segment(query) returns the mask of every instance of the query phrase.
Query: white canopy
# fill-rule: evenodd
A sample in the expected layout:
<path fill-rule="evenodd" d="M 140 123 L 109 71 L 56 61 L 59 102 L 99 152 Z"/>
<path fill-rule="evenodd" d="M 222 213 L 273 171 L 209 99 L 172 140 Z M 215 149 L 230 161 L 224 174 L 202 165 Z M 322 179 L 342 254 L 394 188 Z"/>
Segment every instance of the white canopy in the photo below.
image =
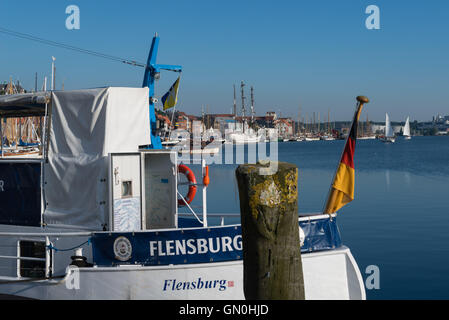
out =
<path fill-rule="evenodd" d="M 48 160 L 44 168 L 44 196 L 46 204 L 44 215 L 44 222 L 48 225 L 62 225 L 87 229 L 101 230 L 108 219 L 108 166 L 107 157 L 109 153 L 122 152 L 137 152 L 140 145 L 150 145 L 149 92 L 148 88 L 105 88 L 70 91 L 59 91 L 53 92 L 51 97 Z"/>

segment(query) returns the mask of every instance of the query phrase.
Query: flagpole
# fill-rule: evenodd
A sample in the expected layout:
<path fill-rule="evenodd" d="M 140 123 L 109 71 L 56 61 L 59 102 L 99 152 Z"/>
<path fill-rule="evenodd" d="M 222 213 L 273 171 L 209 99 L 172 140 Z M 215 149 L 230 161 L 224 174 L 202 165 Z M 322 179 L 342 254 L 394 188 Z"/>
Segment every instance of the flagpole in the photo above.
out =
<path fill-rule="evenodd" d="M 330 200 L 330 197 L 334 182 L 344 153 L 350 136 L 351 130 L 353 127 L 355 121 L 359 121 L 357 115 L 363 106 L 364 104 L 369 102 L 368 98 L 367 98 L 363 96 L 357 96 L 356 100 L 358 101 L 354 115 L 351 123 L 350 130 L 348 133 L 348 135 L 345 140 L 344 146 L 340 156 L 339 161 L 334 173 L 328 192 L 326 199 L 326 202 L 325 202 L 321 212 L 325 213 L 324 212 Z"/>

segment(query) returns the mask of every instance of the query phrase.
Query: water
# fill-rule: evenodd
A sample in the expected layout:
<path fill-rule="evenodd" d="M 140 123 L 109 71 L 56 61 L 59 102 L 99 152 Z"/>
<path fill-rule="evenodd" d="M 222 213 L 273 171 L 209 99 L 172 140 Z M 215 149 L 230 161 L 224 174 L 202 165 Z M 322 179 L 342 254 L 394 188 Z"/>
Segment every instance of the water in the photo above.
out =
<path fill-rule="evenodd" d="M 338 218 L 343 243 L 350 248 L 359 266 L 364 278 L 368 276 L 365 272 L 367 265 L 378 265 L 380 272 L 380 290 L 367 290 L 367 299 L 449 299 L 449 137 L 413 137 L 411 141 L 398 138 L 394 144 L 385 144 L 376 140 L 358 140 L 355 155 L 356 177 L 355 200 L 340 210 Z M 332 178 L 341 154 L 344 141 L 317 141 L 315 142 L 291 142 L 279 143 L 279 160 L 296 164 L 299 169 L 299 212 L 318 212 L 322 210 Z M 211 184 L 208 190 L 208 212 L 213 213 L 240 213 L 235 171 L 236 165 L 210 165 Z M 201 193 L 192 204 L 196 206 L 201 205 Z M 197 170 L 196 177 L 200 176 Z"/>

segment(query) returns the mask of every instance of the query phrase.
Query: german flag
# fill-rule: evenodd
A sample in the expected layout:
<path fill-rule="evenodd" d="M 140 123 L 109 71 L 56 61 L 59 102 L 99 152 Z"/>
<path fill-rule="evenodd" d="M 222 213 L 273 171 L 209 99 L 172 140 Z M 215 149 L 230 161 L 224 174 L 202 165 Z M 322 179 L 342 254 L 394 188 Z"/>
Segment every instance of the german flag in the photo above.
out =
<path fill-rule="evenodd" d="M 354 163 L 354 156 L 357 134 L 358 121 L 364 104 L 369 102 L 368 98 L 361 96 L 357 97 L 358 104 L 352 123 L 349 135 L 346 141 L 343 153 L 338 167 L 334 177 L 324 211 L 324 213 L 329 214 L 335 213 L 342 207 L 354 199 L 355 172 Z"/>

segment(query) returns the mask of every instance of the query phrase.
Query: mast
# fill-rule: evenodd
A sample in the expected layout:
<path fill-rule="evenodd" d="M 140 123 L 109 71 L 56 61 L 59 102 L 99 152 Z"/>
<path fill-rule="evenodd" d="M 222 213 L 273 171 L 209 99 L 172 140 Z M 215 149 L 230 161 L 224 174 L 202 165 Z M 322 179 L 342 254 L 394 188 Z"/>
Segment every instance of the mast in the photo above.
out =
<path fill-rule="evenodd" d="M 242 109 L 242 115 L 243 131 L 244 134 L 245 130 L 245 125 L 246 121 L 245 116 L 245 105 L 244 88 L 245 85 L 242 79 L 241 84 L 241 91 Z"/>
<path fill-rule="evenodd" d="M 320 132 L 320 112 L 318 112 L 318 116 L 317 131 L 319 135 Z"/>
<path fill-rule="evenodd" d="M 313 134 L 315 131 L 315 122 L 316 124 L 315 117 L 315 112 L 313 112 L 313 117 L 312 130 L 311 130 Z"/>
<path fill-rule="evenodd" d="M 254 117 L 255 113 L 254 104 L 254 90 L 253 86 L 250 87 L 251 91 L 251 125 L 255 124 L 254 123 Z"/>
<path fill-rule="evenodd" d="M 205 117 L 204 108 L 202 104 L 201 109 L 202 120 L 201 121 L 202 125 L 205 125 Z"/>
<path fill-rule="evenodd" d="M 236 89 L 235 84 L 233 84 L 234 94 L 233 106 L 234 120 L 235 120 L 237 115 L 236 106 Z M 236 129 L 235 127 L 234 130 Z"/>
<path fill-rule="evenodd" d="M 56 58 L 52 56 L 52 73 L 51 86 L 51 90 L 54 91 L 55 87 L 55 62 Z"/>

